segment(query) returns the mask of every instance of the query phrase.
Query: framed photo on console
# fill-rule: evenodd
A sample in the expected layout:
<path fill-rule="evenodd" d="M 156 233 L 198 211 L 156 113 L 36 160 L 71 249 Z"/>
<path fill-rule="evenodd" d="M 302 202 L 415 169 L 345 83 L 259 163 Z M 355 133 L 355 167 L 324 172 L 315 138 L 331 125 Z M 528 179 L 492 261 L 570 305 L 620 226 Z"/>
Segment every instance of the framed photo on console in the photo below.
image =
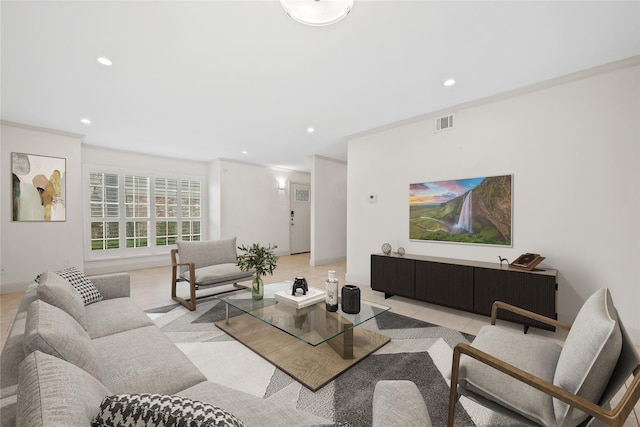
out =
<path fill-rule="evenodd" d="M 526 270 L 531 271 L 546 258 L 538 254 L 530 253 L 526 253 L 521 255 L 514 261 L 509 266 L 513 268 Z"/>

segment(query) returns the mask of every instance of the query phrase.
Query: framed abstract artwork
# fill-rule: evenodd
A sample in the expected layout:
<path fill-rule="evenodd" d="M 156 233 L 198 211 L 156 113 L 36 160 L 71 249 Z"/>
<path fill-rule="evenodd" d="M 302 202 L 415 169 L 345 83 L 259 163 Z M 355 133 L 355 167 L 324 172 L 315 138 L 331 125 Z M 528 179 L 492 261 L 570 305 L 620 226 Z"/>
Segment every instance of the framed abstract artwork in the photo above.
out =
<path fill-rule="evenodd" d="M 12 152 L 11 157 L 12 183 L 12 221 L 66 221 L 66 215 L 66 159 L 62 158 Z"/>
<path fill-rule="evenodd" d="M 512 246 L 512 175 L 497 176 L 426 182 L 410 184 L 409 211 L 409 240 L 436 241 L 491 245 Z"/>

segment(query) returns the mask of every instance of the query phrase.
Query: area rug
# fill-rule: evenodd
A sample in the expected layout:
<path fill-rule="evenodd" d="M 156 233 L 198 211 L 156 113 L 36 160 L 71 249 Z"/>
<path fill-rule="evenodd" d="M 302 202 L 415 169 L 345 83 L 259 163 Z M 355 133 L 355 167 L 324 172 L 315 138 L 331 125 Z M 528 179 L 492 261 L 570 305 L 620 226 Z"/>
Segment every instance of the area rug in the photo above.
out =
<path fill-rule="evenodd" d="M 150 317 L 210 380 L 272 401 L 277 401 L 337 422 L 349 422 L 355 427 L 371 426 L 373 393 L 376 382 L 385 379 L 408 379 L 416 383 L 424 397 L 434 426 L 446 426 L 449 389 L 448 375 L 451 365 L 453 347 L 459 342 L 470 342 L 474 337 L 456 331 L 389 312 L 383 314 L 360 326 L 390 337 L 390 342 L 314 393 L 216 327 L 214 323 L 225 318 L 225 308 L 223 303 L 214 298 L 199 300 L 196 311 L 191 312 L 179 304 L 146 311 Z M 518 424 L 463 397 L 456 407 L 455 426 L 514 426 Z M 230 308 L 230 316 L 242 314 Z"/>

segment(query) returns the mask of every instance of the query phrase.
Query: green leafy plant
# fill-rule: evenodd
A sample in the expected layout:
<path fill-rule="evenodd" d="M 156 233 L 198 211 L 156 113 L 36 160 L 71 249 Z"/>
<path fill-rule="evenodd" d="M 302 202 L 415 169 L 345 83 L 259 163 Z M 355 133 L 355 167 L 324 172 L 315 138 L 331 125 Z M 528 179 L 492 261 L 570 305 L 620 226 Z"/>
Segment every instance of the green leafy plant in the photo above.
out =
<path fill-rule="evenodd" d="M 254 268 L 258 277 L 268 274 L 272 274 L 276 267 L 278 258 L 272 250 L 277 249 L 277 245 L 262 246 L 258 243 L 254 243 L 249 246 L 242 245 L 237 248 L 244 253 L 237 256 L 237 266 L 243 271 L 248 271 Z"/>

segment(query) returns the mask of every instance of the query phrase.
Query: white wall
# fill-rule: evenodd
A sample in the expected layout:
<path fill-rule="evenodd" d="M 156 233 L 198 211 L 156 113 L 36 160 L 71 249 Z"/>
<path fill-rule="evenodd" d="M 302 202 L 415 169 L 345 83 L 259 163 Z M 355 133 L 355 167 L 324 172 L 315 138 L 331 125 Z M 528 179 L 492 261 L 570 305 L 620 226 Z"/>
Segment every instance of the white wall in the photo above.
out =
<path fill-rule="evenodd" d="M 346 225 L 347 203 L 347 164 L 344 162 L 316 155 L 313 161 L 311 179 L 311 248 L 310 264 L 316 266 L 346 260 Z"/>
<path fill-rule="evenodd" d="M 290 254 L 289 196 L 290 182 L 310 184 L 310 174 L 308 173 L 222 159 L 216 159 L 209 163 L 209 185 L 213 196 L 219 194 L 219 199 L 210 201 L 210 228 L 212 236 L 219 238 L 227 238 L 236 236 L 238 245 L 257 243 L 278 245 L 277 254 Z M 287 190 L 278 190 L 278 180 L 287 181 Z"/>
<path fill-rule="evenodd" d="M 82 266 L 83 255 L 82 248 L 82 206 L 83 200 L 81 190 L 81 143 L 83 136 L 30 127 L 2 121 L 0 137 L 1 141 L 1 170 L 2 176 L 0 188 L 1 224 L 1 259 L 3 273 L 0 280 L 0 293 L 22 292 L 26 284 L 31 283 L 37 274 L 48 269 L 61 269 L 67 266 Z M 12 222 L 11 152 L 66 158 L 66 222 Z"/>
<path fill-rule="evenodd" d="M 208 205 L 207 201 L 208 187 L 208 163 L 175 159 L 165 157 L 105 148 L 82 144 L 82 158 L 83 170 L 82 174 L 83 195 L 89 195 L 88 176 L 90 167 L 101 167 L 111 171 L 117 171 L 121 170 L 153 174 L 161 174 L 165 177 L 174 177 L 180 179 L 187 179 L 200 180 L 202 184 L 202 206 L 201 213 L 202 217 L 201 228 L 203 239 L 209 238 L 207 229 Z M 88 251 L 85 255 L 84 270 L 87 274 L 97 274 L 162 266 L 170 264 L 170 250 L 176 246 L 167 246 L 151 250 L 146 252 L 140 251 L 140 255 L 121 258 L 98 260 L 88 260 Z M 83 197 L 83 214 L 88 216 L 88 199 Z M 89 231 L 88 224 L 83 223 L 81 231 L 86 235 Z"/>
<path fill-rule="evenodd" d="M 583 301 L 600 287 L 609 287 L 619 311 L 636 343 L 640 344 L 640 153 L 640 67 L 636 59 L 526 91 L 451 110 L 456 114 L 455 129 L 435 134 L 433 116 L 350 139 L 348 155 L 347 280 L 370 284 L 370 253 L 379 253 L 382 242 L 390 242 L 394 249 L 402 245 L 410 253 L 497 262 L 498 254 L 511 260 L 523 252 L 537 252 L 547 258 L 543 266 L 559 269 L 558 313 L 561 321 L 572 321 Z M 408 241 L 408 185 L 416 182 L 498 175 L 514 174 L 513 248 L 413 241 Z M 377 204 L 368 202 L 368 194 L 378 194 Z"/>

